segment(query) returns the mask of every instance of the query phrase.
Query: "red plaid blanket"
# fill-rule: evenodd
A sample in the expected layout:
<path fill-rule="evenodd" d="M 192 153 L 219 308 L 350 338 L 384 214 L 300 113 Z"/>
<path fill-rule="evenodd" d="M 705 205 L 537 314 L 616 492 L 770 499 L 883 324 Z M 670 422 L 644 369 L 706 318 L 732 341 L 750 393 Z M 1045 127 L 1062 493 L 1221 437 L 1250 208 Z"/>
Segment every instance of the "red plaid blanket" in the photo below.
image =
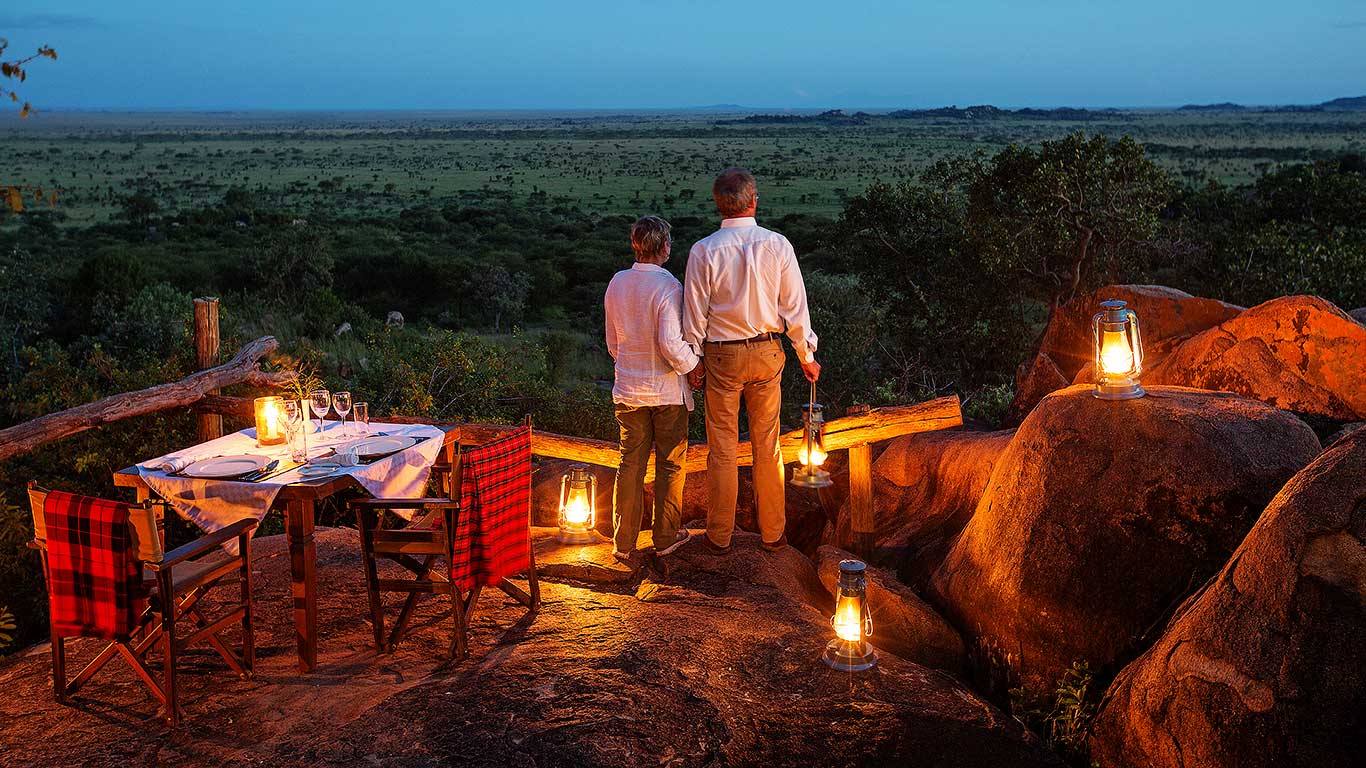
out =
<path fill-rule="evenodd" d="M 451 581 L 458 589 L 465 590 L 499 583 L 504 578 L 529 568 L 529 509 L 531 489 L 531 431 L 529 427 L 464 453 L 461 489 L 461 510 L 451 566 Z"/>
<path fill-rule="evenodd" d="M 141 565 L 136 559 L 128 522 L 129 508 L 124 503 L 54 491 L 47 495 L 43 511 L 47 531 L 48 587 L 52 629 L 58 637 L 87 636 L 109 639 L 126 639 L 137 626 L 142 600 Z"/>

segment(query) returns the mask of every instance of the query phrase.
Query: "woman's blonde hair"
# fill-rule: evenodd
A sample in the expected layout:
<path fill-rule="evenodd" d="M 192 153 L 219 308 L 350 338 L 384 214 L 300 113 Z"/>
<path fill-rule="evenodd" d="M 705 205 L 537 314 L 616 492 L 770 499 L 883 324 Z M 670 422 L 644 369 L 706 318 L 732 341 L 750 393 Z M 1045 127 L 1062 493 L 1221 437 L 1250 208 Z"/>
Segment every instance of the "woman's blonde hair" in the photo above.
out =
<path fill-rule="evenodd" d="M 638 260 L 655 260 L 663 256 L 666 248 L 671 241 L 671 225 L 663 218 L 653 215 L 648 215 L 638 219 L 632 226 L 630 230 L 630 242 Z"/>

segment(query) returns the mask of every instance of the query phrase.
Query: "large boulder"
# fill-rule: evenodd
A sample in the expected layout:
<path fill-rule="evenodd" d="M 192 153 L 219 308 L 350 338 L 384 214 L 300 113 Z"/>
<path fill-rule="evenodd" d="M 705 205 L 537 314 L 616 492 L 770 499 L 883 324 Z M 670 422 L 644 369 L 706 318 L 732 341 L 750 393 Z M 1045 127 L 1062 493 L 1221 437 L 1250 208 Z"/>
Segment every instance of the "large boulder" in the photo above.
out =
<path fill-rule="evenodd" d="M 891 440 L 872 466 L 875 547 L 868 560 L 892 568 L 912 583 L 919 583 L 937 566 L 951 543 L 966 524 L 986 488 L 994 464 L 1008 444 L 1015 430 L 988 432 L 955 429 L 909 435 Z M 841 507 L 830 543 L 848 550 L 853 546 L 852 518 L 848 502 Z"/>
<path fill-rule="evenodd" d="M 1169 387 L 1150 387 L 1147 397 L 1123 402 L 1094 399 L 1088 386 L 1074 386 L 1045 397 L 1025 421 L 999 459 L 977 510 L 933 577 L 934 588 L 948 614 L 969 637 L 991 672 L 1018 676 L 1028 692 L 1049 692 L 1063 671 L 1081 659 L 1100 669 L 1137 651 L 1143 634 L 1224 561 L 1285 481 L 1315 458 L 1321 447 L 1311 428 L 1290 414 L 1231 394 Z"/>
<path fill-rule="evenodd" d="M 870 565 L 866 570 L 867 598 L 874 629 L 870 640 L 876 647 L 928 667 L 942 669 L 961 675 L 967 670 L 965 647 L 958 632 L 913 591 L 897 580 L 893 574 Z M 839 562 L 848 559 L 861 559 L 846 551 L 832 546 L 821 546 L 817 552 L 820 581 L 832 596 L 838 594 Z"/>
<path fill-rule="evenodd" d="M 1144 383 L 1176 385 L 1231 392 L 1270 403 L 1278 408 L 1340 421 L 1366 420 L 1366 328 L 1331 303 L 1313 296 L 1290 296 L 1270 300 L 1188 340 L 1143 375 Z"/>
<path fill-rule="evenodd" d="M 1286 485 L 1219 574 L 1182 608 L 1155 645 L 1118 675 L 1098 716 L 1091 739 L 1092 755 L 1106 768 L 1224 767 L 1259 768 L 1283 767 L 1344 768 L 1361 765 L 1366 752 L 1366 431 L 1358 430 L 1330 449 Z"/>
<path fill-rule="evenodd" d="M 158 706 L 123 663 L 113 662 L 84 688 L 78 706 L 62 706 L 53 700 L 47 650 L 0 658 L 0 764 L 18 766 L 232 765 L 331 766 L 666 766 L 673 768 L 770 765 L 1062 766 L 1018 723 L 943 673 L 884 653 L 876 670 L 854 675 L 829 669 L 818 660 L 831 632 L 828 613 L 806 603 L 808 587 L 824 593 L 811 564 L 794 551 L 765 553 L 753 535 L 740 535 L 730 556 L 717 558 L 696 542 L 663 559 L 672 562 L 668 579 L 596 586 L 544 579 L 543 607 L 535 616 L 496 590 L 485 590 L 471 627 L 469 657 L 453 665 L 445 658 L 450 636 L 449 601 L 430 596 L 420 602 L 409 633 L 391 654 L 374 653 L 355 531 L 320 528 L 316 536 L 321 623 L 318 668 L 304 675 L 296 667 L 285 537 L 260 537 L 254 546 L 258 663 L 253 680 L 240 680 L 210 651 L 194 653 L 178 678 L 186 720 L 169 732 L 151 720 Z M 72 644 L 73 663 L 90 657 L 101 644 L 81 640 Z M 399 598 L 388 597 L 389 617 L 395 616 Z M 382 576 L 401 570 L 385 562 Z"/>
<path fill-rule="evenodd" d="M 1090 364 L 1093 355 L 1092 316 L 1099 311 L 1099 302 L 1109 299 L 1123 300 L 1138 314 L 1145 358 L 1151 364 L 1162 357 L 1181 341 L 1238 315 L 1243 308 L 1217 300 L 1195 297 L 1185 292 L 1164 286 L 1146 285 L 1111 285 L 1074 299 L 1055 311 L 1042 338 L 1037 356 L 1021 364 L 1016 374 L 1016 393 L 1009 415 L 1016 424 L 1048 393 L 1067 386 Z"/>

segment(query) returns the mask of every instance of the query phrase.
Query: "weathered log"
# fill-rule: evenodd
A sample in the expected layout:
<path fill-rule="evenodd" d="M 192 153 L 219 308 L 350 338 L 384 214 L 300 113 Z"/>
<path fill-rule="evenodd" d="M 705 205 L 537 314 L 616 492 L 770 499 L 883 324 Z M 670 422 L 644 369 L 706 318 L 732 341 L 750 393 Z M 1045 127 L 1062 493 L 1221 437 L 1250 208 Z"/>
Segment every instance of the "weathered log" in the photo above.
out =
<path fill-rule="evenodd" d="M 258 363 L 261 358 L 275 350 L 279 344 L 273 337 L 267 336 L 255 340 L 242 347 L 230 361 L 220 366 L 193 374 L 177 382 L 162 384 L 136 391 L 115 395 L 0 430 L 0 460 L 4 460 L 49 442 L 99 426 L 128 418 L 171 408 L 190 406 L 201 400 L 207 392 L 242 383 L 260 387 L 282 386 L 293 379 L 293 372 L 266 373 L 259 370 Z"/>

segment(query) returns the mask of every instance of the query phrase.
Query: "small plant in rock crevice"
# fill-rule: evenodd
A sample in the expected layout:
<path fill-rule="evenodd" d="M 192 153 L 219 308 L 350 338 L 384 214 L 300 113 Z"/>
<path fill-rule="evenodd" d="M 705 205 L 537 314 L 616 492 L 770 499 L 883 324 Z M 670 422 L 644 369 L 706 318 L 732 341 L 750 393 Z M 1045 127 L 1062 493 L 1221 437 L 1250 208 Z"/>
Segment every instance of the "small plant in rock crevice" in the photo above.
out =
<path fill-rule="evenodd" d="M 1032 695 L 1022 687 L 1010 688 L 1011 708 L 1012 714 L 1025 725 L 1041 735 L 1070 765 L 1091 766 L 1086 741 L 1091 722 L 1098 711 L 1100 694 L 1105 689 L 1097 683 L 1087 661 L 1075 661 L 1058 681 L 1052 697 Z"/>

